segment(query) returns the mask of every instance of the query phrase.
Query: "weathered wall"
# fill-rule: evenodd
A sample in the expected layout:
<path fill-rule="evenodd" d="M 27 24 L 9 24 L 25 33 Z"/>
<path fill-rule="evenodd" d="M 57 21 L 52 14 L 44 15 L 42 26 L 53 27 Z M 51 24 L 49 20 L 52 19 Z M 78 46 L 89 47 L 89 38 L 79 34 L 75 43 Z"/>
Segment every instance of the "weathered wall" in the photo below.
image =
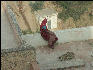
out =
<path fill-rule="evenodd" d="M 54 14 L 51 18 L 51 29 L 56 28 L 57 28 L 57 14 Z"/>
<path fill-rule="evenodd" d="M 53 15 L 46 17 L 48 16 L 44 16 L 47 18 L 47 21 L 51 20 L 51 29 L 57 28 L 57 14 L 53 14 Z M 39 13 L 35 12 L 36 19 L 39 23 L 37 24 L 40 24 L 41 26 L 41 24 L 44 19 L 45 18 L 39 15 L 37 14 Z M 46 25 L 47 25 L 47 24 L 46 23 Z"/>
<path fill-rule="evenodd" d="M 67 29 L 63 30 L 55 31 L 55 33 L 58 38 L 58 43 L 63 43 L 67 42 L 76 41 L 84 40 L 93 39 L 93 26 L 88 26 L 90 27 L 75 28 L 71 29 Z M 22 38 L 28 42 L 26 43 L 28 43 L 35 47 L 40 46 L 47 45 L 47 41 L 43 40 L 43 39 L 39 33 L 34 33 L 36 34 L 31 34 L 23 35 Z"/>
<path fill-rule="evenodd" d="M 84 40 L 93 39 L 93 26 L 89 26 L 91 27 L 86 27 L 78 28 L 68 29 L 61 31 L 62 30 L 55 32 L 59 39 L 58 41 L 59 43 L 64 42 L 77 41 Z"/>

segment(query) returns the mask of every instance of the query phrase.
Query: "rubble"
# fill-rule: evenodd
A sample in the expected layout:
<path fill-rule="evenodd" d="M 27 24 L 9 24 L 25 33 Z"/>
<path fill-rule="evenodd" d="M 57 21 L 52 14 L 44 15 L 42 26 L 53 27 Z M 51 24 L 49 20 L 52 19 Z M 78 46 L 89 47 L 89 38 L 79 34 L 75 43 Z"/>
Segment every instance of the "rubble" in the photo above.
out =
<path fill-rule="evenodd" d="M 59 57 L 59 60 L 62 61 L 70 60 L 75 58 L 75 56 L 73 52 L 68 52 Z"/>

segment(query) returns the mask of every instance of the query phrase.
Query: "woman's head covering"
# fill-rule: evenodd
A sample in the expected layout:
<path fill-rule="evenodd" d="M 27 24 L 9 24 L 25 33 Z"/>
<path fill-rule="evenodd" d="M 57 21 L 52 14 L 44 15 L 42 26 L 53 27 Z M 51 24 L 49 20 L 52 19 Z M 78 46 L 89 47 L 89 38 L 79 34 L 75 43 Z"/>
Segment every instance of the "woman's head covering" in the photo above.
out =
<path fill-rule="evenodd" d="M 47 21 L 46 17 L 42 22 L 41 25 L 46 25 Z"/>
<path fill-rule="evenodd" d="M 44 30 L 42 29 L 47 30 L 47 26 L 46 25 L 47 21 L 46 17 L 42 22 L 40 26 L 40 31 Z"/>

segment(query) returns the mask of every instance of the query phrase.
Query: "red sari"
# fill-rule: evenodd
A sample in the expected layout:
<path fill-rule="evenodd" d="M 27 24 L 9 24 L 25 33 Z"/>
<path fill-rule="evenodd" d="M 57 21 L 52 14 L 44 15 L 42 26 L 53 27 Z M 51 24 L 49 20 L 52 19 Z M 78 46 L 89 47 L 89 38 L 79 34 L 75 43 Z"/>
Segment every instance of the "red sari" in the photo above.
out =
<path fill-rule="evenodd" d="M 40 30 L 41 36 L 42 36 L 44 40 L 48 41 L 48 45 L 52 48 L 54 48 L 54 44 L 58 39 L 55 34 L 51 31 L 47 29 L 46 22 L 47 24 L 47 19 L 45 18 L 42 22 L 40 26 Z"/>
<path fill-rule="evenodd" d="M 49 36 L 48 31 L 46 24 L 47 23 L 47 19 L 45 18 L 42 22 L 40 26 L 40 31 L 41 35 L 43 38 L 44 39 L 48 41 L 49 40 Z M 45 25 L 46 29 L 43 28 Z"/>

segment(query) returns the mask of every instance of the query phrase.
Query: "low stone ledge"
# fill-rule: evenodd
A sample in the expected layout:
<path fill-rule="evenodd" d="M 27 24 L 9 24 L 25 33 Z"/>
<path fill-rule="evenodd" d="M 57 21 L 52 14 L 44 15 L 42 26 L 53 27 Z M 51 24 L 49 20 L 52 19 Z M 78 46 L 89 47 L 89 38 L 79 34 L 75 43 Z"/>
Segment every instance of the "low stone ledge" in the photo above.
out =
<path fill-rule="evenodd" d="M 62 30 L 54 31 L 54 32 L 58 38 L 57 44 L 58 43 L 64 43 L 74 41 L 83 41 L 91 39 L 93 39 L 93 26 L 89 26 L 87 27 L 75 28 Z M 26 41 L 26 42 L 30 44 L 34 47 L 37 48 L 39 46 L 43 46 L 48 44 L 47 41 L 46 41 L 41 37 L 40 33 L 34 33 L 36 34 L 32 34 L 22 35 L 22 39 Z"/>
<path fill-rule="evenodd" d="M 3 54 L 4 53 L 8 53 L 21 51 L 27 50 L 31 50 L 31 49 L 35 50 L 35 48 L 30 45 L 28 46 L 21 45 L 20 47 L 14 48 L 5 49 L 1 49 L 1 53 Z"/>

